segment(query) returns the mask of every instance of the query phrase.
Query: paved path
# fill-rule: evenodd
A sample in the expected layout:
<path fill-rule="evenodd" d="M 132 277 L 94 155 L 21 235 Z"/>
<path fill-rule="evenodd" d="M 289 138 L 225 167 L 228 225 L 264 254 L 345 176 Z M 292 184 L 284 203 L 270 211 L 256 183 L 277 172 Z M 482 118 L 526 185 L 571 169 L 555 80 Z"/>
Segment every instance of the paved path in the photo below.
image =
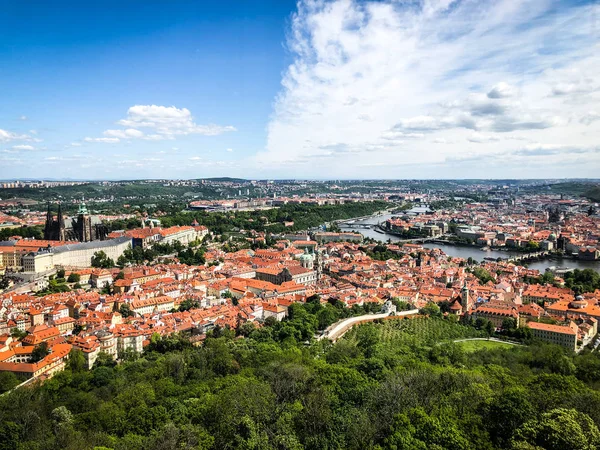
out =
<path fill-rule="evenodd" d="M 524 346 L 524 344 L 522 344 L 515 342 L 511 341 L 507 341 L 495 338 L 468 338 L 464 339 L 457 339 L 452 342 L 459 343 L 457 342 L 476 341 L 480 340 L 485 341 L 491 341 L 503 343 L 511 345 L 520 346 Z"/>
<path fill-rule="evenodd" d="M 328 338 L 334 342 L 355 325 L 362 323 L 384 318 L 389 316 L 389 313 L 381 313 L 379 314 L 369 314 L 348 318 L 337 322 L 328 327 L 322 335 L 317 338 L 319 339 Z M 418 314 L 419 310 L 415 309 L 413 310 L 397 312 L 395 316 L 404 316 Z"/>

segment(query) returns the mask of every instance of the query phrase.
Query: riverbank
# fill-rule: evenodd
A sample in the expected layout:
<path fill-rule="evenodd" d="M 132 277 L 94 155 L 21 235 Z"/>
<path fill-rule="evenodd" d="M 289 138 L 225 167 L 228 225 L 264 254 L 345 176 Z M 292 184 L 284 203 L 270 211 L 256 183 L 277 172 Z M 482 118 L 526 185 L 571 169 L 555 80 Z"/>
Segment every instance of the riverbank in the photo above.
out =
<path fill-rule="evenodd" d="M 455 242 L 440 242 L 443 240 L 432 238 L 427 238 L 438 242 L 426 242 L 421 245 L 426 248 L 437 248 L 441 250 L 446 254 L 452 257 L 462 258 L 466 260 L 470 257 L 475 260 L 480 261 L 484 259 L 489 260 L 506 259 L 513 256 L 515 257 L 522 256 L 522 253 L 513 249 L 504 248 L 502 249 L 485 249 L 467 244 Z M 391 217 L 391 215 L 383 215 L 371 216 L 365 219 L 360 220 L 358 224 L 373 225 L 369 228 L 360 228 L 344 227 L 342 223 L 340 227 L 342 231 L 351 232 L 358 232 L 366 238 L 370 238 L 375 241 L 385 243 L 389 241 L 400 244 L 403 241 L 407 241 L 398 236 L 393 235 L 379 229 L 376 230 L 375 226 Z M 561 258 L 552 257 L 542 260 L 527 262 L 528 267 L 543 272 L 552 267 L 566 265 L 568 269 L 591 269 L 600 272 L 600 261 L 591 262 L 567 258 L 559 259 Z"/>
<path fill-rule="evenodd" d="M 360 217 L 355 217 L 347 219 L 340 219 L 332 221 L 338 225 L 349 224 L 353 224 L 356 222 L 366 221 L 366 220 L 382 216 L 391 214 L 392 208 L 386 208 L 388 209 L 381 210 L 369 215 Z"/>

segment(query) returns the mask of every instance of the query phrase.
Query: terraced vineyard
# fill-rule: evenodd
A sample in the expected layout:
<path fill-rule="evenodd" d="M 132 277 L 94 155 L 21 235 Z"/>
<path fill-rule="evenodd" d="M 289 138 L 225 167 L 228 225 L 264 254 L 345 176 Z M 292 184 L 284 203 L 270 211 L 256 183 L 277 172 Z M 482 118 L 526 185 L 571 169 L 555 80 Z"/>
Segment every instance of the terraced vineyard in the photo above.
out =
<path fill-rule="evenodd" d="M 395 320 L 388 320 L 369 325 L 364 325 L 354 329 L 346 335 L 346 339 L 356 339 L 361 332 L 360 328 L 367 326 L 374 327 L 378 335 L 379 341 L 385 346 L 397 347 L 398 346 L 431 346 L 441 342 L 449 342 L 457 339 L 479 337 L 487 337 L 485 331 L 475 329 L 475 328 L 457 323 L 448 319 L 421 317 L 407 318 Z"/>

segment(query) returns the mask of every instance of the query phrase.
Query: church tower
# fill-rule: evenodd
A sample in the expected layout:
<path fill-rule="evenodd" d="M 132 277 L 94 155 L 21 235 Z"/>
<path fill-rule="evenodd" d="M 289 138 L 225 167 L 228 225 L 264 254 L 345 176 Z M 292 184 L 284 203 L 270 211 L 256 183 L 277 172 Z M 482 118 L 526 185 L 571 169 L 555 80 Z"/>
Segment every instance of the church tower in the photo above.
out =
<path fill-rule="evenodd" d="M 461 290 L 461 301 L 462 309 L 463 313 L 467 313 L 471 308 L 471 304 L 469 296 L 469 291 L 466 284 L 466 280 Z"/>
<path fill-rule="evenodd" d="M 323 252 L 322 250 L 317 250 L 315 254 L 316 273 L 317 281 L 320 281 L 322 277 L 323 269 L 323 261 L 324 257 Z"/>

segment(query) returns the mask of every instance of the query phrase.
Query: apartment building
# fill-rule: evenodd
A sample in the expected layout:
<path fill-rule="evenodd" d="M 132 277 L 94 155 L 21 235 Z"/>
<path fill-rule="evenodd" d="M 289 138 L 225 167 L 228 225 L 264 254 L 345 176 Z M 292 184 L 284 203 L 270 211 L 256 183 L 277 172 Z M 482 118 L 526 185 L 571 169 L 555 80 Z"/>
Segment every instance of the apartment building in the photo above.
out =
<path fill-rule="evenodd" d="M 532 330 L 534 338 L 536 338 L 553 344 L 560 345 L 573 351 L 577 351 L 577 341 L 578 329 L 574 322 L 570 322 L 568 326 L 547 324 L 546 323 L 530 322 L 526 325 Z"/>

